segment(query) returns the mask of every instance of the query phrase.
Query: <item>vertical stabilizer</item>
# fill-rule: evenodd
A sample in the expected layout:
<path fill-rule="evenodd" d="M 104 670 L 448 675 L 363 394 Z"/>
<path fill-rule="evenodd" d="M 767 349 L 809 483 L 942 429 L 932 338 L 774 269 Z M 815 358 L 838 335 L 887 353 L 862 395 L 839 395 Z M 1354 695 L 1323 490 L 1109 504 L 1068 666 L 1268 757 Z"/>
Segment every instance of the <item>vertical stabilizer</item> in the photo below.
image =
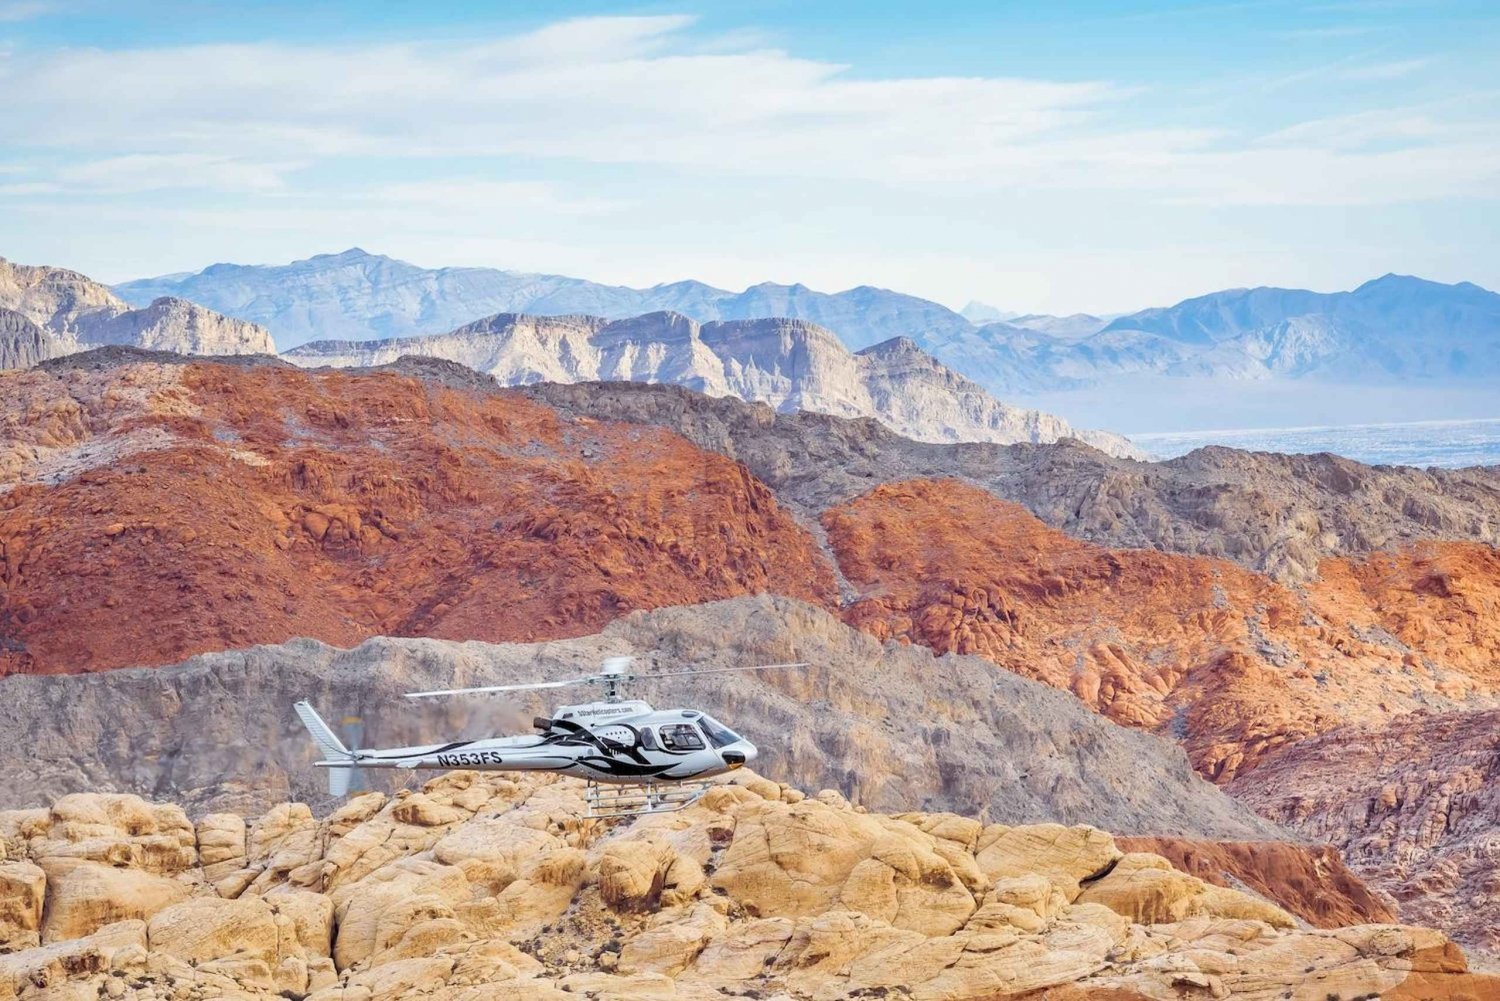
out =
<path fill-rule="evenodd" d="M 306 700 L 295 703 L 294 708 L 299 717 L 328 762 L 348 761 L 350 765 L 344 766 L 335 765 L 328 768 L 329 794 L 340 797 L 347 793 L 352 776 L 354 757 L 324 720 L 318 714 Z"/>

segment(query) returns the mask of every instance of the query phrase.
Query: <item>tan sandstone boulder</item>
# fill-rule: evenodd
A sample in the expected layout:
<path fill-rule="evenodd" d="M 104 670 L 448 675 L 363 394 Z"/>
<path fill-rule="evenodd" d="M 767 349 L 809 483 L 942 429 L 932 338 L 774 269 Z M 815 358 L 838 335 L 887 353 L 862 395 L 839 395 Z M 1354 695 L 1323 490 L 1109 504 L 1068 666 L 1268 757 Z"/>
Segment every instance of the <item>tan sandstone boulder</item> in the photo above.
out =
<path fill-rule="evenodd" d="M 582 784 L 541 775 L 513 779 L 456 772 L 427 784 L 421 794 L 358 797 L 322 821 L 297 804 L 280 807 L 244 827 L 228 814 L 202 819 L 192 836 L 202 865 L 168 877 L 173 852 L 150 848 L 147 838 L 182 844 L 186 831 L 172 814 L 127 799 L 80 800 L 58 809 L 0 814 L 6 915 L 22 949 L 0 957 L 0 1001 L 296 1001 L 612 1001 L 616 999 L 835 1001 L 856 998 L 958 1001 L 1030 996 L 1039 1001 L 1177 1001 L 1188 997 L 1304 1001 L 1382 996 L 1394 1001 L 1480 999 L 1500 994 L 1500 980 L 1467 971 L 1462 953 L 1438 932 L 1388 925 L 1304 931 L 1260 898 L 1202 883 L 1149 854 L 1120 854 L 1109 836 L 1086 827 L 987 825 L 944 814 L 872 815 L 830 791 L 809 798 L 742 772 L 682 811 L 609 826 L 581 822 Z M 100 844 L 121 845 L 116 866 L 97 858 Z M 42 845 L 51 853 L 36 863 L 21 861 Z"/>
<path fill-rule="evenodd" d="M 132 919 L 143 920 L 186 898 L 192 890 L 188 883 L 137 869 L 114 867 L 90 860 L 62 857 L 41 859 L 40 865 L 47 877 L 47 905 L 42 930 L 42 942 L 49 943 L 84 937 L 109 924 Z"/>
<path fill-rule="evenodd" d="M 1036 874 L 1044 876 L 1071 902 L 1081 893 L 1081 883 L 1101 873 L 1122 855 L 1109 834 L 1084 825 L 1069 827 L 1052 823 L 1011 827 L 995 825 L 985 828 L 977 842 L 976 863 L 990 879 Z"/>
<path fill-rule="evenodd" d="M 46 874 L 40 867 L 25 861 L 0 862 L 0 951 L 11 951 L 39 945 L 46 885 Z"/>
<path fill-rule="evenodd" d="M 734 837 L 711 880 L 712 886 L 726 893 L 752 915 L 815 916 L 836 908 L 870 915 L 903 928 L 921 929 L 924 934 L 945 934 L 960 927 L 977 906 L 970 887 L 979 875 L 972 865 L 958 864 L 935 849 L 931 838 L 912 825 L 894 819 L 858 813 L 841 804 L 820 797 L 792 804 L 776 801 L 748 802 L 737 809 Z"/>

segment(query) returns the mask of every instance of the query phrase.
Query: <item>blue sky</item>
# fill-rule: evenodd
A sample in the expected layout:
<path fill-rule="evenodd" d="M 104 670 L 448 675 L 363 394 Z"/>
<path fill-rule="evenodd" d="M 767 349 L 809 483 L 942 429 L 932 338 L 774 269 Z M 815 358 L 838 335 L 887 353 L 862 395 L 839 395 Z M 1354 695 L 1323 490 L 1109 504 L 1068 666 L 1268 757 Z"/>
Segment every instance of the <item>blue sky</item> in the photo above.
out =
<path fill-rule="evenodd" d="M 470 264 L 553 272 L 637 285 L 694 277 L 736 289 L 761 280 L 798 281 L 827 290 L 874 283 L 961 305 L 972 297 L 1017 311 L 1122 311 L 1233 285 L 1278 284 L 1336 290 L 1389 271 L 1499 286 L 1500 11 L 1479 2 L 1171 3 L 128 4 L 62 0 L 0 0 L 0 254 L 19 261 L 64 264 L 108 281 L 200 267 L 215 261 L 279 262 L 356 245 L 429 265 Z"/>

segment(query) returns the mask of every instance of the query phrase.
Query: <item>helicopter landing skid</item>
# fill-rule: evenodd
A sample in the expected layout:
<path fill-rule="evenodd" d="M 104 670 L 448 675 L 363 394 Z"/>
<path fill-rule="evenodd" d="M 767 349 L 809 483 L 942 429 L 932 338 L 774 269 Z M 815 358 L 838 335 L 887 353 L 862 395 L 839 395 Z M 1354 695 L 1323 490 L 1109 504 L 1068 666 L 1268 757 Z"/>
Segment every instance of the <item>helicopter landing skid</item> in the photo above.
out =
<path fill-rule="evenodd" d="M 624 784 L 606 784 L 590 780 L 587 784 L 586 797 L 589 819 L 622 819 L 681 810 L 696 801 L 712 784 L 706 781 L 674 783 L 651 782 Z"/>

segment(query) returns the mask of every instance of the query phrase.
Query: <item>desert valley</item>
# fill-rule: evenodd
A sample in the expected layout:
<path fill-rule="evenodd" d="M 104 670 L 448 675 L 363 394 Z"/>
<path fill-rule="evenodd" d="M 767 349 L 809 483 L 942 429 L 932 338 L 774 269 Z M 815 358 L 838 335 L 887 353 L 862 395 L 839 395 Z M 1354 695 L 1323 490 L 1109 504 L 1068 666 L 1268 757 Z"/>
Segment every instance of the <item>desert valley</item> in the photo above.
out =
<path fill-rule="evenodd" d="M 1153 463 L 1126 439 L 1005 404 L 901 335 L 856 352 L 807 319 L 696 320 L 663 311 L 624 320 L 506 313 L 407 340 L 310 342 L 278 355 L 267 328 L 173 298 L 134 308 L 76 272 L 4 263 L 0 451 L 0 721 L 0 950 L 0 997 L 725 997 L 1492 997 L 1500 984 L 1500 795 L 1500 469 L 1370 467 L 1332 455 L 1284 455 L 1211 448 Z M 655 666 L 808 661 L 808 670 L 651 683 L 652 701 L 710 705 L 760 742 L 761 761 L 682 812 L 611 825 L 581 819 L 576 779 L 397 776 L 344 803 L 328 797 L 290 704 L 300 698 L 359 718 L 369 738 L 388 744 L 516 730 L 549 704 L 537 695 L 410 707 L 402 691 L 563 676 L 622 652 Z"/>

